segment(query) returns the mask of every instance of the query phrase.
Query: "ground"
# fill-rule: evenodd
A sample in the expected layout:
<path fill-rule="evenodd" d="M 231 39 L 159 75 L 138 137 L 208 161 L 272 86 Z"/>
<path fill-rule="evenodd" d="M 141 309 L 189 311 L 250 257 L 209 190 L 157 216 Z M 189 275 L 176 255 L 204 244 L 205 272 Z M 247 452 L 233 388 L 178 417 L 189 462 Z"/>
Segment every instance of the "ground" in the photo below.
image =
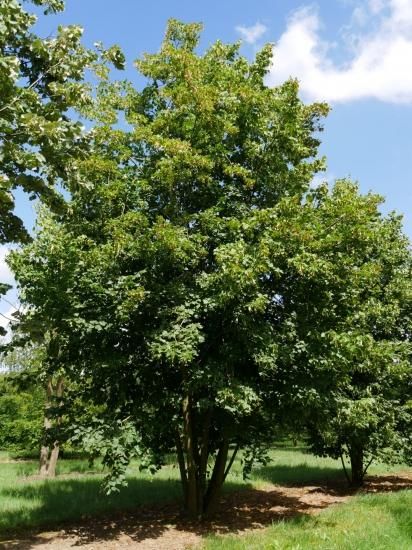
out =
<path fill-rule="evenodd" d="M 317 514 L 325 508 L 344 502 L 352 498 L 353 491 L 348 490 L 341 478 L 314 484 L 296 482 L 285 485 L 266 483 L 260 484 L 258 488 L 246 488 L 228 493 L 223 497 L 220 513 L 214 521 L 203 524 L 191 524 L 183 520 L 177 504 L 173 502 L 157 505 L 143 505 L 132 511 L 119 513 L 115 511 L 97 518 L 85 517 L 78 521 L 61 525 L 59 529 L 49 530 L 34 529 L 22 536 L 0 542 L 0 548 L 7 550 L 45 549 L 50 550 L 60 550 L 79 548 L 86 550 L 131 548 L 165 550 L 180 550 L 199 547 L 203 545 L 204 538 L 211 534 L 218 535 L 249 535 L 277 522 L 286 519 Z M 362 493 L 377 493 L 412 489 L 412 474 L 410 470 L 402 472 L 369 477 Z"/>

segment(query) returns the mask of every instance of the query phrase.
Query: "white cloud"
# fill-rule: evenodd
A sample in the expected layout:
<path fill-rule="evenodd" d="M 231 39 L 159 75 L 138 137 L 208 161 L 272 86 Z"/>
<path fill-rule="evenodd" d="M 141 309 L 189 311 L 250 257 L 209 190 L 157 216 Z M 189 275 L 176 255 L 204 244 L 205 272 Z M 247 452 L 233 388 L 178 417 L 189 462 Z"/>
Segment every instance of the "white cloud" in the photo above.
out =
<path fill-rule="evenodd" d="M 318 12 L 312 8 L 304 8 L 297 11 L 290 18 L 286 29 L 275 47 L 274 63 L 268 78 L 269 85 L 276 85 L 291 77 L 297 77 L 300 81 L 302 93 L 307 100 L 323 100 L 331 102 L 342 102 L 370 98 L 397 103 L 412 103 L 412 0 L 364 0 L 355 6 L 350 23 L 342 28 L 340 46 L 350 51 L 350 59 L 343 65 L 336 64 L 331 57 L 331 50 L 337 47 L 336 42 L 332 44 L 321 39 L 321 22 Z"/>
<path fill-rule="evenodd" d="M 267 32 L 267 27 L 259 22 L 256 23 L 256 24 L 250 27 L 238 26 L 237 25 L 236 30 L 242 37 L 247 43 L 252 44 L 256 43 L 259 38 Z"/>
<path fill-rule="evenodd" d="M 372 14 L 376 14 L 382 11 L 385 7 L 385 0 L 369 0 L 368 5 L 369 8 L 372 13 Z"/>

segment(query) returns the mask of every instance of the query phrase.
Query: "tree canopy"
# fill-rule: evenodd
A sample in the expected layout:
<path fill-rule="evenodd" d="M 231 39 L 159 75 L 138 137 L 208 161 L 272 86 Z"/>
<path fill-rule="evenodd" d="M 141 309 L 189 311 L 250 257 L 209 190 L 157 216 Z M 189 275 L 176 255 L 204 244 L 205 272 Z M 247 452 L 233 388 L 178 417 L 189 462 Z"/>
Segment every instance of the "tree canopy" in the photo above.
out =
<path fill-rule="evenodd" d="M 15 190 L 21 188 L 31 200 L 38 198 L 57 212 L 64 209 L 65 202 L 59 190 L 59 186 L 69 191 L 81 184 L 76 167 L 77 160 L 85 156 L 89 145 L 89 139 L 78 117 L 73 116 L 73 112 L 85 107 L 90 101 L 91 86 L 85 81 L 86 69 L 92 69 L 102 75 L 108 63 L 122 69 L 124 59 L 118 47 L 112 47 L 106 50 L 100 46 L 95 50 L 86 49 L 81 42 L 82 28 L 75 25 L 58 28 L 55 36 L 44 38 L 37 35 L 33 30 L 37 17 L 24 9 L 22 3 L 17 0 L 2 0 L 0 8 L 0 244 L 26 242 L 30 239 L 23 222 L 15 212 Z M 32 4 L 43 7 L 46 14 L 62 11 L 64 7 L 64 0 L 32 0 Z M 11 286 L 0 281 L 0 296 L 8 291 Z"/>
<path fill-rule="evenodd" d="M 44 210 L 34 242 L 12 255 L 11 262 L 20 286 L 22 300 L 30 306 L 24 322 L 32 333 L 48 331 L 46 367 L 51 374 L 61 369 L 98 408 L 95 423 L 75 430 L 91 451 L 101 450 L 116 476 L 109 479 L 109 488 L 123 481 L 128 460 L 137 454 L 145 464 L 159 468 L 167 452 L 177 452 L 186 508 L 191 517 L 205 517 L 215 511 L 221 487 L 239 448 L 244 451 L 246 474 L 253 459 L 263 459 L 264 446 L 272 441 L 277 424 L 318 418 L 322 427 L 322 399 L 332 412 L 342 398 L 357 399 L 350 391 L 358 372 L 368 370 L 363 397 L 385 385 L 382 372 L 404 382 L 410 372 L 410 253 L 398 219 L 379 214 L 380 197 L 359 194 L 356 184 L 341 180 L 332 190 L 310 187 L 314 175 L 325 166 L 318 154 L 319 136 L 328 107 L 323 104 L 306 105 L 299 99 L 297 82 L 291 79 L 275 89 L 265 86 L 265 76 L 272 61 L 272 46 L 265 47 L 251 63 L 239 54 L 239 46 L 216 42 L 202 54 L 197 53 L 200 25 L 170 21 L 159 53 L 146 55 L 135 63 L 148 84 L 140 91 L 127 82 L 102 82 L 88 115 L 94 118 L 93 150 L 76 168 L 87 185 L 74 189 L 63 219 Z"/>
<path fill-rule="evenodd" d="M 83 47 L 80 41 L 83 30 L 78 26 L 60 27 L 56 36 L 41 40 L 32 30 L 37 17 L 27 12 L 17 0 L 4 0 L 0 8 L 0 148 L 1 160 L 0 183 L 0 243 L 27 240 L 27 233 L 22 222 L 13 211 L 14 207 L 13 190 L 21 186 L 32 198 L 40 196 L 50 205 L 57 206 L 61 201 L 54 187 L 58 181 L 66 181 L 73 168 L 72 160 L 81 152 L 84 142 L 81 124 L 69 118 L 67 114 L 70 108 L 79 104 L 87 98 L 84 74 L 86 67 L 96 60 L 96 55 Z M 61 11 L 64 2 L 58 1 L 35 1 L 36 5 L 43 5 L 50 12 Z"/>

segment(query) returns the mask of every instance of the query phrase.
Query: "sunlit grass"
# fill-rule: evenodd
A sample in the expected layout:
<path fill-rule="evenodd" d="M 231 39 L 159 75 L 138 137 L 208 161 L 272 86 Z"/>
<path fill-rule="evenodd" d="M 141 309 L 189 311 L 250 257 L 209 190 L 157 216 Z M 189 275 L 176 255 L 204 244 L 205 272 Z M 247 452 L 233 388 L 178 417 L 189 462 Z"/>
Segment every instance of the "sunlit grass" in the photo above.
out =
<path fill-rule="evenodd" d="M 140 472 L 137 462 L 132 463 L 128 472 L 128 486 L 121 489 L 120 493 L 108 497 L 102 490 L 102 479 L 104 472 L 101 464 L 97 461 L 91 468 L 86 460 L 74 459 L 59 460 L 56 479 L 47 481 L 35 479 L 38 465 L 36 461 L 11 461 L 6 453 L 1 453 L 0 458 L 0 537 L 8 536 L 22 529 L 37 526 L 46 526 L 51 527 L 64 521 L 103 514 L 113 510 L 118 511 L 132 509 L 142 505 L 178 500 L 181 496 L 178 467 L 172 463 L 165 466 L 154 476 L 146 472 Z M 325 481 L 343 477 L 340 462 L 331 459 L 314 457 L 302 447 L 287 447 L 283 446 L 271 451 L 271 463 L 264 467 L 257 467 L 248 481 L 243 481 L 241 457 L 236 460 L 227 481 L 226 490 L 241 489 L 251 485 L 258 488 L 270 483 L 284 485 Z M 371 473 L 378 473 L 395 469 L 379 466 L 371 469 Z"/>
<path fill-rule="evenodd" d="M 274 523 L 271 527 L 243 536 L 209 537 L 203 545 L 203 550 L 366 550 L 410 550 L 412 546 L 412 490 L 391 493 L 355 496 L 347 503 L 333 506 L 316 516 L 301 516 L 291 520 Z"/>
<path fill-rule="evenodd" d="M 51 525 L 67 520 L 96 515 L 112 510 L 125 510 L 135 508 L 140 505 L 176 499 L 180 497 L 181 489 L 176 467 L 166 466 L 154 477 L 147 473 L 139 471 L 137 465 L 132 466 L 129 473 L 128 486 L 121 489 L 120 493 L 108 496 L 102 491 L 102 466 L 97 465 L 91 470 L 86 460 L 61 460 L 58 467 L 58 475 L 56 479 L 46 481 L 29 478 L 37 473 L 37 463 L 30 461 L 11 463 L 0 463 L 0 535 L 24 528 L 39 525 Z"/>

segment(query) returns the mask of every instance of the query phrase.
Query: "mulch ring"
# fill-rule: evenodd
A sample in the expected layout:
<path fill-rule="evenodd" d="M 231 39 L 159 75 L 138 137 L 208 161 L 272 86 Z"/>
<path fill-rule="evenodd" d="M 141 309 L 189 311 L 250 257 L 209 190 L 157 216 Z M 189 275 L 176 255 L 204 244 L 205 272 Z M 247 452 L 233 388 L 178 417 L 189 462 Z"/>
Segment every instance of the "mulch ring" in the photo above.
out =
<path fill-rule="evenodd" d="M 87 518 L 54 531 L 31 532 L 25 538 L 0 542 L 0 548 L 4 550 L 21 550 L 32 549 L 63 550 L 77 548 L 88 550 L 100 550 L 131 548 L 138 548 L 142 550 L 181 550 L 198 546 L 206 534 L 242 534 L 265 527 L 276 521 L 307 514 L 314 514 L 331 505 L 345 501 L 353 494 L 341 481 L 322 485 L 288 486 L 268 485 L 261 489 L 247 489 L 227 494 L 223 497 L 219 515 L 212 521 L 201 523 L 191 523 L 183 519 L 176 503 L 154 506 L 141 507 L 131 512 L 115 512 L 109 516 L 94 518 Z M 412 488 L 412 474 L 408 472 L 396 475 L 370 476 L 361 492 L 383 492 Z"/>

